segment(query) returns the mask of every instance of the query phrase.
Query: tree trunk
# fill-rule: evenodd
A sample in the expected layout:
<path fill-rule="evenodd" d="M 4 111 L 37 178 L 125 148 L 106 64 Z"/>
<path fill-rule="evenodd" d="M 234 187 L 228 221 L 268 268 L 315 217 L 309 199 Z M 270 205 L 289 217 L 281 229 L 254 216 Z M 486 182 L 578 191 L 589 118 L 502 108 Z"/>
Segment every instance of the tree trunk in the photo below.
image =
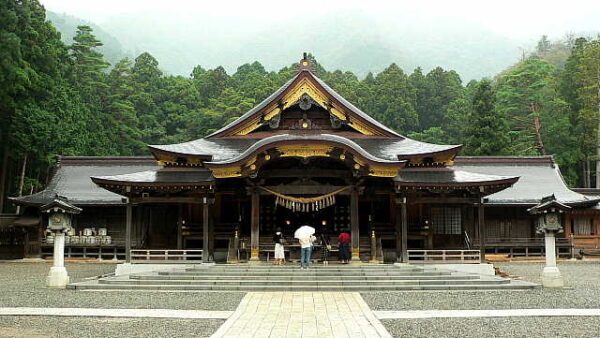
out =
<path fill-rule="evenodd" d="M 3 155 L 2 163 L 2 167 L 0 170 L 0 215 L 3 211 L 3 208 L 5 203 L 6 187 L 6 180 L 8 169 L 9 153 L 9 149 L 8 145 L 5 145 Z"/>
<path fill-rule="evenodd" d="M 546 153 L 541 134 L 541 127 L 542 129 L 541 122 L 539 116 L 539 107 L 537 103 L 538 102 L 531 102 L 530 105 L 530 109 L 531 111 L 534 115 L 533 121 L 534 131 L 536 139 L 536 147 L 540 155 L 546 155 Z"/>
<path fill-rule="evenodd" d="M 595 187 L 600 189 L 600 71 L 598 71 L 597 74 L 597 79 L 598 91 L 597 96 L 598 112 L 599 114 L 597 118 L 598 118 L 597 140 L 596 151 L 597 149 L 596 156 L 596 183 Z"/>
<path fill-rule="evenodd" d="M 26 171 L 28 156 L 27 152 L 23 159 L 19 184 L 18 193 L 18 197 L 22 196 L 22 194 L 24 186 L 24 180 Z M 20 206 L 17 206 L 16 211 L 17 214 L 21 213 L 20 212 Z"/>

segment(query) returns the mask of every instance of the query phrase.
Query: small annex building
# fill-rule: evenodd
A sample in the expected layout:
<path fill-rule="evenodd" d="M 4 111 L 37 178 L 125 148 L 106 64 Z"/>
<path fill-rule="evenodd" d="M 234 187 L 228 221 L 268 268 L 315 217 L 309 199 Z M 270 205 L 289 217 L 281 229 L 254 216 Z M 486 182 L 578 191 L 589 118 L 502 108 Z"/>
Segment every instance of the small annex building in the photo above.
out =
<path fill-rule="evenodd" d="M 38 254 L 50 245 L 45 237 L 43 216 L 35 210 L 60 195 L 83 210 L 75 219 L 67 254 L 130 257 L 130 249 L 203 249 L 203 261 L 227 261 L 232 257 L 253 260 L 263 259 L 271 247 L 271 236 L 278 227 L 290 238 L 298 226 L 308 224 L 330 237 L 334 245 L 339 231 L 351 232 L 353 260 L 371 260 L 373 253 L 385 261 L 409 261 L 409 249 L 481 249 L 482 253 L 541 254 L 543 249 L 542 238 L 535 234 L 534 218 L 526 212 L 545 196 L 554 194 L 558 201 L 573 208 L 564 215 L 565 232 L 557 245 L 568 255 L 581 246 L 599 246 L 600 230 L 596 197 L 575 192 L 566 186 L 552 157 L 459 157 L 460 145 L 443 145 L 420 142 L 399 134 L 378 122 L 343 98 L 314 74 L 309 60 L 303 59 L 299 64 L 296 75 L 262 102 L 230 124 L 205 137 L 180 144 L 148 145 L 149 157 L 60 157 L 52 179 L 45 190 L 31 195 L 11 198 L 13 202 L 24 207 L 26 217 L 40 217 L 39 226 L 28 236 L 39 243 Z"/>

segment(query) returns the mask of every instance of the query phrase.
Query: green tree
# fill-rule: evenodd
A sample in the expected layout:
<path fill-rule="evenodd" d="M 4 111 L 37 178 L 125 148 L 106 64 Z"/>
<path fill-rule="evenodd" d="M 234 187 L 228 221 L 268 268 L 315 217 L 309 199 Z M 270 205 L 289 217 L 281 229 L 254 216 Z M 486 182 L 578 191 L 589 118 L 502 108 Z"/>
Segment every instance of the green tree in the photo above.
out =
<path fill-rule="evenodd" d="M 466 131 L 466 144 L 464 154 L 479 156 L 496 155 L 503 155 L 507 153 L 508 140 L 508 127 L 503 115 L 497 112 L 495 108 L 495 94 L 489 80 L 481 80 L 478 85 L 472 101 L 472 109 L 469 120 L 470 124 Z"/>
<path fill-rule="evenodd" d="M 579 82 L 581 86 L 577 92 L 580 106 L 579 115 L 579 120 L 583 128 L 582 139 L 582 145 L 586 156 L 596 162 L 595 175 L 596 173 L 596 187 L 600 189 L 600 40 L 594 40 L 585 44 L 582 49 L 577 69 Z"/>

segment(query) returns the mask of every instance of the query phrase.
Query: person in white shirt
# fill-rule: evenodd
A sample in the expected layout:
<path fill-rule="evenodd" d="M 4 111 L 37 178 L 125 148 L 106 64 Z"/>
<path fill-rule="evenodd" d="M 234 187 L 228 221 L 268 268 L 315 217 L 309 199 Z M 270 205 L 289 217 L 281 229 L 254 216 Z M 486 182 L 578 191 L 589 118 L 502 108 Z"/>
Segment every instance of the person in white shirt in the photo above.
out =
<path fill-rule="evenodd" d="M 308 236 L 310 237 L 299 238 L 299 243 L 301 247 L 301 269 L 308 269 L 310 262 L 313 244 L 313 243 L 316 239 L 316 237 L 312 235 Z"/>

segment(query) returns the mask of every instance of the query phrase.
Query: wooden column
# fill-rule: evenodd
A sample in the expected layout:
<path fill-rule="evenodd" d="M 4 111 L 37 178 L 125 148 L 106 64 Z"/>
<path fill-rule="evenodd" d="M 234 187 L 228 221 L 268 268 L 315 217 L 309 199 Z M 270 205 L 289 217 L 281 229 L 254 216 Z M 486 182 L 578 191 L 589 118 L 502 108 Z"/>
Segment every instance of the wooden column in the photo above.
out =
<path fill-rule="evenodd" d="M 260 196 L 257 190 L 255 189 L 251 191 L 251 250 L 251 254 L 250 261 L 259 261 L 259 238 L 260 234 L 259 232 L 260 212 L 260 207 L 259 203 L 260 201 Z"/>
<path fill-rule="evenodd" d="M 407 202 L 406 197 L 403 197 L 401 205 L 401 263 L 408 263 L 408 255 L 407 251 L 408 249 L 407 240 L 408 232 L 407 209 Z"/>
<path fill-rule="evenodd" d="M 182 204 L 178 204 L 177 207 L 178 218 L 177 223 L 177 249 L 181 250 L 182 248 L 183 250 L 183 241 L 182 230 L 183 225 L 182 212 Z"/>
<path fill-rule="evenodd" d="M 132 225 L 132 204 L 130 198 L 127 198 L 126 211 L 126 216 L 125 247 L 126 263 L 130 263 L 131 259 L 131 252 L 130 252 L 132 247 L 131 243 Z"/>
<path fill-rule="evenodd" d="M 215 211 L 214 213 L 215 207 L 214 200 L 209 200 L 209 204 L 210 204 L 208 215 L 209 215 L 209 231 L 208 244 L 210 259 L 210 261 L 214 261 L 214 250 L 215 230 L 214 232 L 215 224 Z"/>
<path fill-rule="evenodd" d="M 481 263 L 485 263 L 485 253 L 486 245 L 485 247 L 486 237 L 486 232 L 484 221 L 484 209 L 483 198 L 480 198 L 478 205 L 478 227 L 480 247 L 480 257 Z"/>
<path fill-rule="evenodd" d="M 407 244 L 408 227 L 407 224 L 407 200 L 405 196 L 395 198 L 396 206 L 396 246 L 397 262 L 408 263 Z"/>
<path fill-rule="evenodd" d="M 202 198 L 203 213 L 202 211 L 203 219 L 203 232 L 202 230 L 203 238 L 203 243 L 202 262 L 205 263 L 211 262 L 210 247 L 209 242 L 210 238 L 209 221 L 210 223 L 209 212 L 209 200 L 206 196 Z"/>
<path fill-rule="evenodd" d="M 350 205 L 351 231 L 352 257 L 352 261 L 360 261 L 360 243 L 359 220 L 359 209 L 358 197 L 359 197 L 357 188 L 353 188 L 351 192 Z"/>

